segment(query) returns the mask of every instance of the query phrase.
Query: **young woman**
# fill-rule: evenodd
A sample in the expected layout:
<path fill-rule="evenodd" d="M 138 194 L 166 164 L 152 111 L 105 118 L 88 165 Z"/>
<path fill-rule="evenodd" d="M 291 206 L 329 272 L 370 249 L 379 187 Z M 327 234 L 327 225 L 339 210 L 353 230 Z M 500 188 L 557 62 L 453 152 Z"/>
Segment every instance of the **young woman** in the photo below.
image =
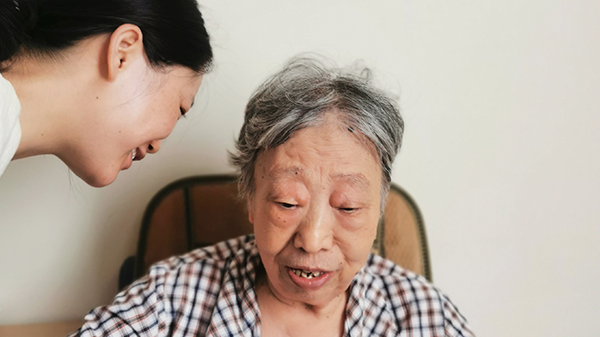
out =
<path fill-rule="evenodd" d="M 195 0 L 14 0 L 5 0 L 0 3 L 0 175 L 11 160 L 42 154 L 55 154 L 76 174 L 90 185 L 100 187 L 112 183 L 120 171 L 131 166 L 132 162 L 159 150 L 161 140 L 169 135 L 178 119 L 190 109 L 204 74 L 211 63 L 212 53 L 204 22 Z"/>

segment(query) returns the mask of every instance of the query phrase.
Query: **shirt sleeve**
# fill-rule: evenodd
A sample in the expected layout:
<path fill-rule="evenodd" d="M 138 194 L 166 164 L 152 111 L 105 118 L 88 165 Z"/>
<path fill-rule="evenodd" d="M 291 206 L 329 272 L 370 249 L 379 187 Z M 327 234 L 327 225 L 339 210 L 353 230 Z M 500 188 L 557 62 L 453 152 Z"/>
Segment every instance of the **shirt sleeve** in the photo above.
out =
<path fill-rule="evenodd" d="M 0 73 L 0 177 L 9 163 L 11 161 L 17 150 L 21 139 L 21 129 L 19 119 L 21 108 L 20 103 L 15 91 L 10 82 L 3 78 Z"/>
<path fill-rule="evenodd" d="M 142 337 L 148 336 L 156 337 L 167 336 L 172 319 L 170 305 L 164 295 L 164 275 L 155 275 L 161 273 L 160 268 L 152 271 L 150 276 L 146 276 L 132 284 L 128 289 L 118 294 L 111 305 L 99 307 L 93 310 L 86 316 L 84 325 L 69 337 L 94 337 L 98 336 L 107 337 L 127 337 L 131 336 Z"/>
<path fill-rule="evenodd" d="M 444 295 L 442 295 L 444 321 L 445 337 L 475 337 L 474 333 L 471 331 L 465 318 L 460 313 L 451 301 Z"/>

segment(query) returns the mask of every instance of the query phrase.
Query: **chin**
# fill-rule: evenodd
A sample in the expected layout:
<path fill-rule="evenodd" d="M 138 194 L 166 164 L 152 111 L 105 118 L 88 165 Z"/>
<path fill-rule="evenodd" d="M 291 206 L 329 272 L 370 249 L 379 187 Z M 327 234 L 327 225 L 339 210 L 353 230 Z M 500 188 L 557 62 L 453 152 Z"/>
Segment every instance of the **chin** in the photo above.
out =
<path fill-rule="evenodd" d="M 87 184 L 93 187 L 104 187 L 114 182 L 120 170 L 114 166 L 104 166 L 98 161 L 85 161 L 80 158 L 69 156 L 63 156 L 57 155 L 69 168 L 70 170 Z"/>
<path fill-rule="evenodd" d="M 95 174 L 90 174 L 84 175 L 86 174 L 79 175 L 81 174 L 76 173 L 81 179 L 89 185 L 96 188 L 103 187 L 109 185 L 115 181 L 118 173 L 116 174 L 102 174 L 103 172 Z"/>

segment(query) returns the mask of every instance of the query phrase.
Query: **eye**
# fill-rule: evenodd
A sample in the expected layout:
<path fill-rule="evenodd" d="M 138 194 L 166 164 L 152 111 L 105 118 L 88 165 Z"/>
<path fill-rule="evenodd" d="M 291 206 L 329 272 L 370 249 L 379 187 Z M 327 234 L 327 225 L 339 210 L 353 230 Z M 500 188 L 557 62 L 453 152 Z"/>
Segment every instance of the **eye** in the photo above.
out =
<path fill-rule="evenodd" d="M 286 209 L 294 209 L 297 205 L 292 204 L 283 202 L 279 202 L 278 204 L 282 207 Z"/>
<path fill-rule="evenodd" d="M 345 207 L 339 207 L 341 208 L 337 208 L 341 211 L 347 213 L 353 213 L 359 210 L 359 208 Z"/>

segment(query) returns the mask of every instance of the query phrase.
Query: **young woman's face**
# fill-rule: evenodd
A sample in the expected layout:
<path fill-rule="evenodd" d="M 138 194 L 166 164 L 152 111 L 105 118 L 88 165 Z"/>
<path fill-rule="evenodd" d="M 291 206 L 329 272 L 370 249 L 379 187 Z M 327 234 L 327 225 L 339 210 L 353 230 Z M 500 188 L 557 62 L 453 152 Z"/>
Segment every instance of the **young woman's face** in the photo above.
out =
<path fill-rule="evenodd" d="M 188 68 L 180 66 L 173 66 L 160 70 L 150 67 L 146 61 L 133 64 L 113 81 L 100 90 L 93 92 L 87 97 L 83 97 L 80 106 L 86 107 L 75 120 L 74 131 L 65 142 L 63 149 L 57 156 L 66 163 L 73 172 L 90 185 L 97 187 L 105 186 L 113 182 L 120 171 L 129 168 L 134 160 L 141 160 L 149 153 L 154 153 L 159 150 L 161 141 L 169 135 L 177 122 L 191 107 L 202 80 L 202 76 Z"/>

